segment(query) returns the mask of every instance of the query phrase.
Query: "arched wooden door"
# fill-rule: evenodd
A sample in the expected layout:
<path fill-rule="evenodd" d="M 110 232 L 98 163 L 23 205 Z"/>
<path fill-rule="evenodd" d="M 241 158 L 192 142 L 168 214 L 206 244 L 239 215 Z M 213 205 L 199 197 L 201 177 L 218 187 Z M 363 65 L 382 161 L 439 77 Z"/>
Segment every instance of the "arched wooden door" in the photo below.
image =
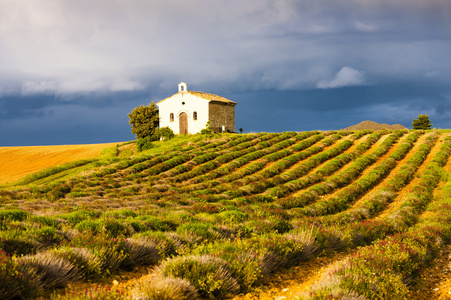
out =
<path fill-rule="evenodd" d="M 184 112 L 182 112 L 179 116 L 179 124 L 180 134 L 188 134 L 188 117 L 186 113 Z"/>

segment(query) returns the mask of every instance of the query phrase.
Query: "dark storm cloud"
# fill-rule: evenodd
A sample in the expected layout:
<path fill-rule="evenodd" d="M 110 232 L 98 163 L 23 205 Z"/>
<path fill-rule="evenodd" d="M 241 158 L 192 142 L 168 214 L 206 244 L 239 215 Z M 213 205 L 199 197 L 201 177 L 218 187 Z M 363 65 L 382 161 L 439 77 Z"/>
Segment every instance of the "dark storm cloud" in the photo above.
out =
<path fill-rule="evenodd" d="M 92 97 L 85 97 L 79 96 L 71 100 L 62 101 L 54 96 L 26 97 L 18 97 L 10 101 L 1 101 L 10 99 L 0 99 L 0 146 L 34 145 L 93 143 L 127 141 L 134 138 L 130 131 L 127 114 L 136 106 L 149 103 L 148 95 L 144 96 L 139 93 L 123 93 L 120 95 L 116 94 L 112 95 L 108 94 L 101 97 L 97 95 L 94 102 Z"/>
<path fill-rule="evenodd" d="M 284 91 L 270 90 L 232 95 L 228 97 L 235 99 L 240 105 L 237 115 L 237 128 L 242 127 L 250 131 L 256 131 L 261 130 L 270 131 L 309 130 L 335 130 L 348 127 L 365 120 L 372 120 L 380 123 L 397 124 L 410 128 L 413 119 L 419 114 L 426 113 L 430 115 L 436 128 L 451 128 L 451 120 L 449 116 L 451 105 L 451 97 L 440 92 L 444 88 L 434 83 L 427 84 L 399 82 L 378 86 L 373 85 L 356 87 L 347 87 L 331 89 L 288 90 Z"/>
<path fill-rule="evenodd" d="M 178 81 L 188 82 L 190 88 L 227 96 L 238 102 L 237 113 L 245 129 L 273 131 L 290 130 L 299 125 L 299 119 L 304 119 L 307 129 L 335 129 L 349 126 L 366 118 L 380 122 L 393 120 L 409 127 L 411 119 L 420 113 L 430 113 L 434 124 L 443 127 L 449 126 L 451 85 L 451 1 L 443 0 L 252 0 L 244 1 L 194 0 L 190 1 L 176 0 L 133 1 L 115 0 L 64 0 L 0 1 L 0 125 L 9 127 L 8 135 L 0 133 L 1 141 L 25 133 L 27 128 L 40 128 L 44 135 L 62 136 L 54 128 L 63 128 L 79 142 L 105 137 L 109 128 L 118 132 L 119 125 L 112 125 L 109 120 L 120 117 L 120 125 L 129 130 L 126 117 L 133 106 L 160 100 L 175 93 Z M 105 130 L 101 131 L 81 129 L 92 123 Z"/>
<path fill-rule="evenodd" d="M 7 97 L 0 98 L 0 119 L 3 121 L 13 119 L 26 119 L 32 117 L 42 117 L 49 113 L 43 109 L 56 102 L 53 98 L 38 96 L 22 98 L 22 97 L 7 96 Z"/>

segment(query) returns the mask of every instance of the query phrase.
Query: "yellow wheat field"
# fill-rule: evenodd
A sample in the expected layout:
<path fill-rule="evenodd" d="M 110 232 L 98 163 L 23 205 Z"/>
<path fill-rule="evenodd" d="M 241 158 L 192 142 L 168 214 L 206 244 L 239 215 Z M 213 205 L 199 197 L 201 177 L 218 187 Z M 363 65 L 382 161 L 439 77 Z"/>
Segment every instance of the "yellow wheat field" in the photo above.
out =
<path fill-rule="evenodd" d="M 60 164 L 77 160 L 91 158 L 98 156 L 103 149 L 109 147 L 114 146 L 119 143 L 111 143 L 107 144 L 96 144 L 74 145 L 42 146 L 7 147 L 0 147 L 0 184 L 11 182 L 18 180 L 25 176 L 46 168 L 56 166 Z"/>

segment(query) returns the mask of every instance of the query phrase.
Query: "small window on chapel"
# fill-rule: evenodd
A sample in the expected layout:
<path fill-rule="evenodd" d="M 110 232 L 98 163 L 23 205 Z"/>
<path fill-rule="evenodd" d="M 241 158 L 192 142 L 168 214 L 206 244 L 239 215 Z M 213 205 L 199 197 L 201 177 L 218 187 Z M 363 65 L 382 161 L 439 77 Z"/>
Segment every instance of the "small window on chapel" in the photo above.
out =
<path fill-rule="evenodd" d="M 193 120 L 196 121 L 197 119 L 197 112 L 194 112 L 193 115 Z"/>
<path fill-rule="evenodd" d="M 174 120 L 174 115 L 172 112 L 170 115 L 170 122 L 173 122 Z"/>

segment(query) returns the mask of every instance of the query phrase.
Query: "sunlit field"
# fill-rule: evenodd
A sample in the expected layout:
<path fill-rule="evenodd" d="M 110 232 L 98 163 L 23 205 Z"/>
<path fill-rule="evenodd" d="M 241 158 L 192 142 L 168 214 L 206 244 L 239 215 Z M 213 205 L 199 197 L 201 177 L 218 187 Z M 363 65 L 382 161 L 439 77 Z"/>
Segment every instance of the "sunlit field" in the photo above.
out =
<path fill-rule="evenodd" d="M 411 291 L 417 289 L 422 279 L 418 274 L 431 263 L 451 240 L 451 183 L 450 173 L 451 136 L 449 131 L 363 130 L 359 131 L 302 132 L 196 135 L 155 142 L 150 150 L 136 152 L 134 143 L 111 145 L 105 150 L 106 145 L 64 146 L 51 154 L 38 147 L 26 151 L 21 155 L 2 148 L 1 159 L 9 163 L 3 170 L 26 169 L 28 176 L 20 179 L 20 174 L 9 175 L 4 181 L 21 179 L 0 189 L 0 294 L 2 299 L 26 299 L 38 296 L 53 299 L 249 299 L 279 272 L 295 267 L 301 272 L 319 259 L 326 258 L 328 273 L 309 272 L 304 279 L 305 284 L 289 299 L 407 299 Z"/>
<path fill-rule="evenodd" d="M 39 146 L 17 147 L 0 147 L 0 184 L 2 184 L 15 181 L 25 176 L 43 169 L 54 166 L 73 161 L 97 157 L 104 148 L 110 147 L 117 144 L 87 144 L 85 145 L 73 145 L 51 146 Z"/>

